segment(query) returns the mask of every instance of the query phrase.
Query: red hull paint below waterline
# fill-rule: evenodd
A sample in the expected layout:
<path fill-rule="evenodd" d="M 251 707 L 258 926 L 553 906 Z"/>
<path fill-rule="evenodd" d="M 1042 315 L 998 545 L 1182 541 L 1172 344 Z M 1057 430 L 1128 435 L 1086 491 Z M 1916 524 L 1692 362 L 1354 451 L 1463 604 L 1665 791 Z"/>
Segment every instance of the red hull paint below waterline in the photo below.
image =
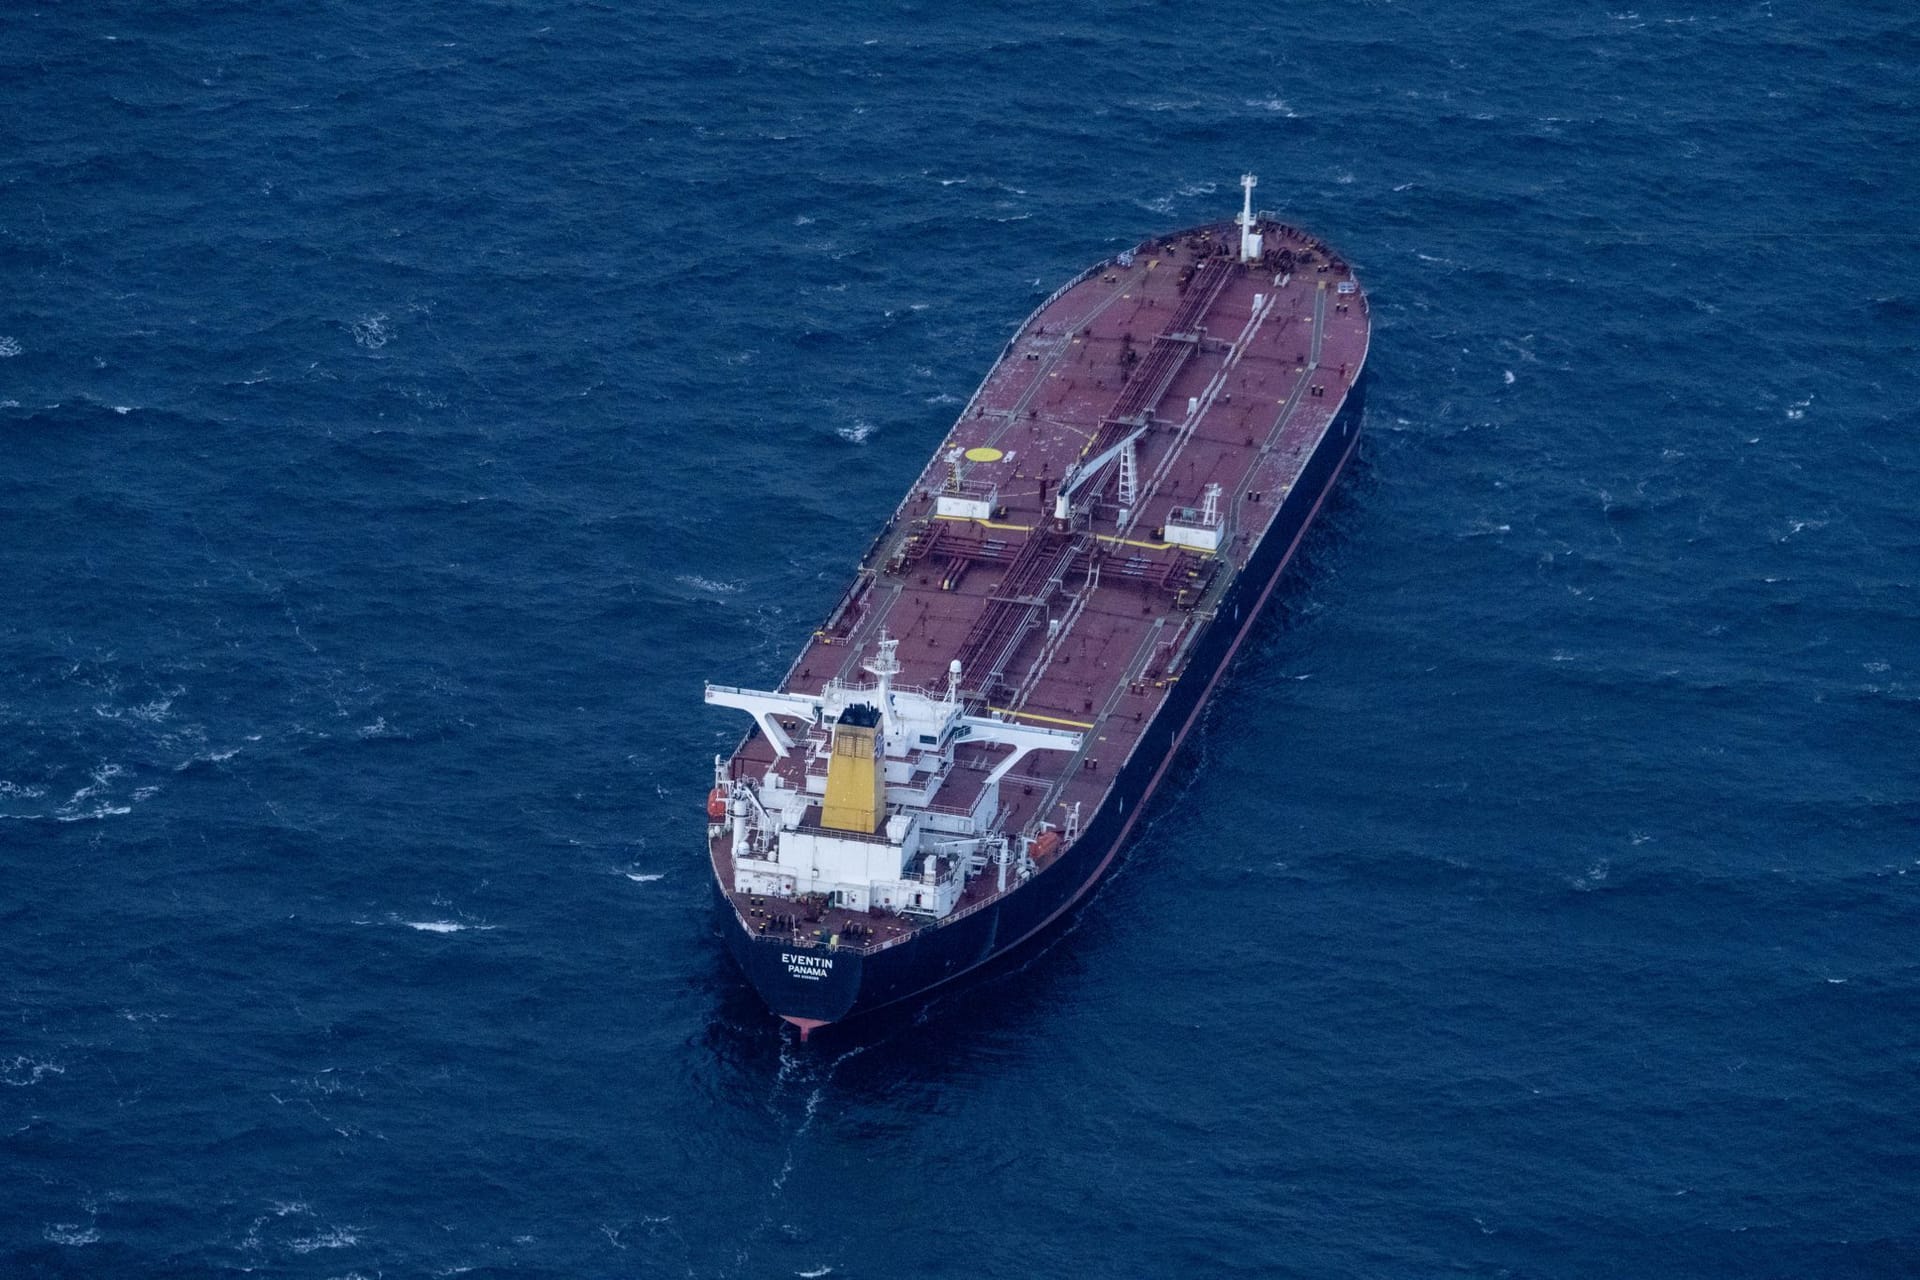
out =
<path fill-rule="evenodd" d="M 756 725 L 730 759 L 716 760 L 708 839 L 730 948 L 767 1004 L 806 1038 L 815 1029 L 919 995 L 1021 945 L 1078 902 L 1110 864 L 1358 442 L 1368 303 L 1343 260 L 1308 235 L 1251 210 L 1240 218 L 1151 240 L 1087 271 L 1049 298 L 1022 326 L 859 566 L 855 581 L 773 691 L 709 685 L 707 701 L 753 714 Z"/>

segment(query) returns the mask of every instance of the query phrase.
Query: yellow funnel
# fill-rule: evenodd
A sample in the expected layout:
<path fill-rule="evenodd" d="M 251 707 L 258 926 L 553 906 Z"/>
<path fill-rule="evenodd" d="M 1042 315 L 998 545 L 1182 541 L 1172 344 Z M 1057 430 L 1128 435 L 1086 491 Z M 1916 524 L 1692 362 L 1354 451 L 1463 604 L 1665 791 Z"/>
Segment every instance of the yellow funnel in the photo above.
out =
<path fill-rule="evenodd" d="M 865 705 L 846 707 L 834 728 L 821 823 L 827 828 L 869 834 L 877 832 L 885 816 L 883 742 L 878 726 L 880 718 L 877 708 Z"/>

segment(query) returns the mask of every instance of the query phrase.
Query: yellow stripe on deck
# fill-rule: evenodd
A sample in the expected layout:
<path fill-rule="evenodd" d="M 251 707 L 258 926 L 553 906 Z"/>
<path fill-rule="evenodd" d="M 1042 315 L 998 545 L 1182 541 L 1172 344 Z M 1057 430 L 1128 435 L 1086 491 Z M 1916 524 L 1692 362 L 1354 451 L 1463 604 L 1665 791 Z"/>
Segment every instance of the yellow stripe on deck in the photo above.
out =
<path fill-rule="evenodd" d="M 1098 540 L 1113 544 L 1131 546 L 1151 550 L 1166 550 L 1175 548 L 1178 544 L 1124 538 L 1116 535 L 1095 535 Z M 1213 554 L 1202 548 L 1186 547 L 1185 549 L 1204 554 Z"/>
<path fill-rule="evenodd" d="M 1033 526 L 997 522 L 961 515 L 936 514 L 933 518 L 940 520 L 975 523 L 987 529 L 1011 531 L 1030 532 Z"/>
<path fill-rule="evenodd" d="M 998 714 L 1091 730 L 1094 726 L 1093 722 L 1076 720 L 990 706 L 988 709 Z"/>
<path fill-rule="evenodd" d="M 1035 526 L 1006 522 L 998 522 L 962 515 L 947 515 L 937 514 L 931 518 L 945 521 L 976 524 L 985 529 L 1000 531 L 1032 532 Z M 1094 535 L 1101 542 L 1157 551 L 1176 549 L 1180 544 L 1126 538 L 1115 535 Z M 1214 554 L 1204 548 L 1192 547 L 1179 547 L 1204 556 Z"/>

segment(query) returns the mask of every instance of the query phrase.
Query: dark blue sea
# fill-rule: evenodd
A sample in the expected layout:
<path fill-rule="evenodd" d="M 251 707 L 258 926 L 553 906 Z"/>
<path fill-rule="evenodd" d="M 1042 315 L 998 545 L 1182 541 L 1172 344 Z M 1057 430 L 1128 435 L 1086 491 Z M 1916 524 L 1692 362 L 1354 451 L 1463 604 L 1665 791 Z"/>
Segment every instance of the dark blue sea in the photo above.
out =
<path fill-rule="evenodd" d="M 982 5 L 163 3 L 13 5 L 0 37 L 0 1277 L 85 1277 L 1893 1277 L 1920 1274 L 1920 18 L 1907 3 L 1410 3 Z M 701 681 L 774 682 L 1019 321 L 1056 284 L 1149 235 L 1231 214 L 1250 169 L 1262 204 L 1337 245 L 1370 289 L 1375 326 L 1362 451 L 1114 875 L 1050 942 L 956 990 L 799 1047 L 731 967 L 713 914 L 702 805 L 712 763 L 745 723 L 701 705 Z"/>

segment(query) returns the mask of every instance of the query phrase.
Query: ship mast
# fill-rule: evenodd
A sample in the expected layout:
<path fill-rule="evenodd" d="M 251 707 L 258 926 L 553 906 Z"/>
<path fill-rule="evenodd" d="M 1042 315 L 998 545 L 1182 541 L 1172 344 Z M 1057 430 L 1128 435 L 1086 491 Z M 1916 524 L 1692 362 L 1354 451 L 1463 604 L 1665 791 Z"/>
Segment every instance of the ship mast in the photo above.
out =
<path fill-rule="evenodd" d="M 1237 220 L 1241 228 L 1240 259 L 1244 264 L 1258 260 L 1262 252 L 1262 236 L 1256 232 L 1251 193 L 1259 181 L 1255 175 L 1249 173 L 1242 176 L 1241 183 L 1244 192 L 1243 211 Z"/>
<path fill-rule="evenodd" d="M 889 635 L 883 627 L 879 637 L 877 654 L 872 661 L 864 665 L 863 669 L 877 677 L 877 697 L 886 735 L 891 738 L 900 733 L 894 710 L 892 686 L 893 677 L 899 674 L 901 667 L 897 654 L 899 640 Z"/>

